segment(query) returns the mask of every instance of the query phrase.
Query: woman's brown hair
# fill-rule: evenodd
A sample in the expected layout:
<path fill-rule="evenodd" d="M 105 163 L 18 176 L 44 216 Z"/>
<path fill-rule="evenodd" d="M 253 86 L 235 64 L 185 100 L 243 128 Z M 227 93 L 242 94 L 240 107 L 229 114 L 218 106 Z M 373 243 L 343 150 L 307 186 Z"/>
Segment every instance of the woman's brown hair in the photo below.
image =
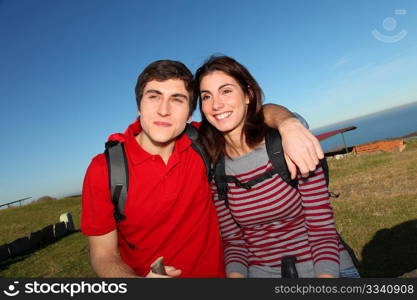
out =
<path fill-rule="evenodd" d="M 262 106 L 263 102 L 263 93 L 258 83 L 244 66 L 232 58 L 225 56 L 212 56 L 196 71 L 195 75 L 196 93 L 199 97 L 199 102 L 202 119 L 200 130 L 200 138 L 203 145 L 208 154 L 215 164 L 221 154 L 227 155 L 225 148 L 225 140 L 223 134 L 208 122 L 202 110 L 200 90 L 200 84 L 203 77 L 215 71 L 220 71 L 234 78 L 239 84 L 243 91 L 249 98 L 249 102 L 246 116 L 243 127 L 242 134 L 244 134 L 247 145 L 251 148 L 256 147 L 264 138 L 267 126 L 264 123 L 264 119 Z"/>

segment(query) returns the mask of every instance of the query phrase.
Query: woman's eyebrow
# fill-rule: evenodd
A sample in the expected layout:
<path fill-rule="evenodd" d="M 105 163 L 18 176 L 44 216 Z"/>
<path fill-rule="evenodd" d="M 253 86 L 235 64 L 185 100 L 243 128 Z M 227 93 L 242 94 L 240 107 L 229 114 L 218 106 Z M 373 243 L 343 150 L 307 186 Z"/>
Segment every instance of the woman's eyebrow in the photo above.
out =
<path fill-rule="evenodd" d="M 222 85 L 217 89 L 219 90 L 225 87 L 225 86 L 232 85 L 230 86 L 235 86 L 235 85 L 231 83 L 227 83 Z M 210 93 L 210 91 L 206 90 L 202 90 L 201 89 L 200 94 L 206 92 L 206 93 Z"/>
<path fill-rule="evenodd" d="M 229 85 L 233 86 L 235 85 L 231 83 L 227 83 L 222 85 L 217 89 L 221 90 L 220 89 L 224 88 L 224 87 Z"/>

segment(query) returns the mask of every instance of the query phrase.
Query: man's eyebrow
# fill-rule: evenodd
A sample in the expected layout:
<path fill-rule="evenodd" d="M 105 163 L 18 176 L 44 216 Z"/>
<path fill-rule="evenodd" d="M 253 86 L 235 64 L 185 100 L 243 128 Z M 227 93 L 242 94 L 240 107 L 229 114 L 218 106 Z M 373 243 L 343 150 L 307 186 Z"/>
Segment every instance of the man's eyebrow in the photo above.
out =
<path fill-rule="evenodd" d="M 178 97 L 185 98 L 185 100 L 188 100 L 188 97 L 185 95 L 181 93 L 174 93 L 176 94 L 172 94 L 171 97 Z"/>
<path fill-rule="evenodd" d="M 151 93 L 155 93 L 161 95 L 163 94 L 160 92 L 160 91 L 152 89 L 148 90 L 144 93 L 146 94 Z"/>

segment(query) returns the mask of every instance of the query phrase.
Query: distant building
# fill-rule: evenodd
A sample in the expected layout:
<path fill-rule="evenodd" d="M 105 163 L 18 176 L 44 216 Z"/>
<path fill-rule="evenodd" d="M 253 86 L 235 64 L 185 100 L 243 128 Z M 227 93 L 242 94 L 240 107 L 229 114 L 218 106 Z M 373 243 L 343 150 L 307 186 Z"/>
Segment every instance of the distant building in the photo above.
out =
<path fill-rule="evenodd" d="M 387 152 L 397 151 L 401 152 L 405 149 L 405 144 L 403 139 L 398 140 L 379 141 L 371 143 L 354 146 L 352 151 L 357 154 L 369 153 L 377 151 L 389 151 Z"/>

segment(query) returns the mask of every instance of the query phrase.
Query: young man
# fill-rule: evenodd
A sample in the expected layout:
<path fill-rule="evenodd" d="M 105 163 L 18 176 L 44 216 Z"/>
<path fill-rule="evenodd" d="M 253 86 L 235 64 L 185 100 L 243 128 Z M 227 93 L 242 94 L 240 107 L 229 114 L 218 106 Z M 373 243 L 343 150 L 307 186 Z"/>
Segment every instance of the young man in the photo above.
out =
<path fill-rule="evenodd" d="M 201 158 L 191 147 L 191 142 L 187 136 L 182 133 L 196 105 L 196 97 L 193 92 L 192 73 L 180 62 L 165 60 L 152 63 L 140 74 L 136 87 L 136 97 L 140 119 L 129 126 L 125 133 L 115 137 L 124 144 L 129 170 L 129 188 L 124 214 L 126 218 L 117 224 L 114 218 L 114 207 L 111 200 L 109 187 L 108 170 L 104 154 L 97 155 L 92 161 L 86 173 L 83 190 L 81 229 L 88 238 L 90 246 L 90 256 L 93 269 L 101 277 L 224 277 L 223 252 L 216 212 L 211 196 L 204 163 Z M 285 108 L 271 107 L 266 112 L 267 124 L 274 124 L 275 120 L 280 121 L 280 128 L 285 142 L 298 149 L 304 149 L 304 153 L 295 155 L 307 173 L 310 166 L 314 167 L 321 150 L 313 136 L 298 123 Z M 164 256 L 167 275 L 159 275 L 150 271 L 150 265 L 160 256 Z M 290 134 L 290 142 L 286 136 Z"/>

